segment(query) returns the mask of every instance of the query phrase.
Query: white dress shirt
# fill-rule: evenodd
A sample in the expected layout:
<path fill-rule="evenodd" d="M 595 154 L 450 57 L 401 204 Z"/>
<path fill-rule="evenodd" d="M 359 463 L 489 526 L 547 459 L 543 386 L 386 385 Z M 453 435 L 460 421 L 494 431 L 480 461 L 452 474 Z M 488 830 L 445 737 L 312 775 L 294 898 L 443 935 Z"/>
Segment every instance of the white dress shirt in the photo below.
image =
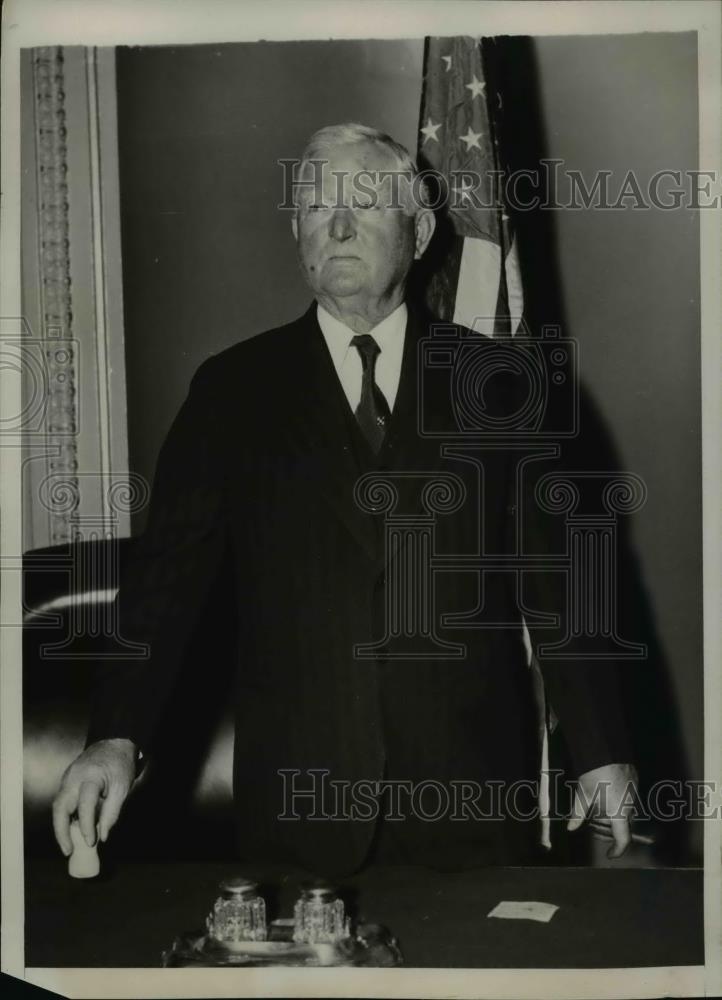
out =
<path fill-rule="evenodd" d="M 399 385 L 408 308 L 403 303 L 369 332 L 379 346 L 381 353 L 377 356 L 375 370 L 375 381 L 387 401 L 389 409 L 393 409 Z M 317 318 L 335 368 L 351 408 L 354 413 L 361 399 L 362 375 L 362 364 L 358 349 L 350 344 L 355 332 L 333 316 L 319 304 L 317 308 Z"/>

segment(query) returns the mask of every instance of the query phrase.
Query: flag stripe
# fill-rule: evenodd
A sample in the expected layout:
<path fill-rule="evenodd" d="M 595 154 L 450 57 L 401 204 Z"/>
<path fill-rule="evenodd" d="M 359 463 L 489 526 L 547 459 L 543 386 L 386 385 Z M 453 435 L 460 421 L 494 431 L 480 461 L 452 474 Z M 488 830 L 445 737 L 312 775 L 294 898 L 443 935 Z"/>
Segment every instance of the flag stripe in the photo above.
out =
<path fill-rule="evenodd" d="M 524 300 L 516 236 L 514 235 L 505 263 L 507 290 L 508 308 L 511 321 L 511 336 L 518 332 L 522 320 L 524 305 Z"/>
<path fill-rule="evenodd" d="M 455 298 L 453 321 L 488 336 L 493 336 L 501 270 L 501 249 L 499 245 L 486 240 L 468 237 L 464 239 Z"/>

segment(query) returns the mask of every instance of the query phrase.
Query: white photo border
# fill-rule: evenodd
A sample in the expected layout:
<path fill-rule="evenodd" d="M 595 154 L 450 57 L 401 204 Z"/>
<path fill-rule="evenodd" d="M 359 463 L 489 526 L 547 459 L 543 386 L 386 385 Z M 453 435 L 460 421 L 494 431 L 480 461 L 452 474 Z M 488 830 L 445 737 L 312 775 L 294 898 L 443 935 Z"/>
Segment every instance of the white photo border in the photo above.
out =
<path fill-rule="evenodd" d="M 20 49 L 41 45 L 199 44 L 204 42 L 334 38 L 402 38 L 443 35 L 482 34 L 575 35 L 697 31 L 699 60 L 700 169 L 720 172 L 721 6 L 713 0 L 547 2 L 500 0 L 375 0 L 299 2 L 295 0 L 172 0 L 5 0 L 2 16 L 2 201 L 0 241 L 0 316 L 20 317 Z M 2 971 L 58 993 L 78 997 L 251 997 L 278 996 L 317 997 L 637 997 L 717 995 L 722 988 L 722 903 L 720 823 L 707 822 L 705 828 L 705 966 L 691 967 L 561 970 L 492 969 L 292 970 L 33 969 L 24 967 L 24 918 L 22 817 L 22 742 L 21 629 L 7 626 L 0 631 L 0 718 L 2 854 Z M 700 213 L 701 251 L 703 458 L 705 780 L 719 783 L 722 772 L 720 725 L 722 721 L 721 653 L 722 545 L 720 502 L 722 495 L 721 315 L 720 302 L 722 231 L 719 209 Z M 4 448 L 0 457 L 0 553 L 18 551 L 21 524 L 19 448 Z M 3 566 L 0 621 L 19 621 L 21 574 Z M 20 373 L 0 370 L 0 415 L 20 412 Z"/>

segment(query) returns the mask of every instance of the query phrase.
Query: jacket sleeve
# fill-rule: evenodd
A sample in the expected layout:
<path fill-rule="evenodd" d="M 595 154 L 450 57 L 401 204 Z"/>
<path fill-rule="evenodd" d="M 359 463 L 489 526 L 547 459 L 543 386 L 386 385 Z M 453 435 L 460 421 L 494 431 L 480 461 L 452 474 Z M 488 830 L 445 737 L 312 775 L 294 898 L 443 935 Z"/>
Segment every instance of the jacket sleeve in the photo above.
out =
<path fill-rule="evenodd" d="M 635 669 L 635 661 L 620 659 L 609 636 L 600 632 L 566 644 L 562 650 L 544 649 L 565 641 L 571 633 L 572 589 L 576 584 L 569 574 L 569 539 L 566 513 L 551 512 L 542 505 L 536 488 L 544 475 L 575 481 L 574 472 L 600 468 L 598 454 L 587 450 L 583 440 L 577 440 L 568 448 L 558 443 L 558 455 L 526 462 L 522 474 L 518 476 L 516 460 L 511 461 L 509 516 L 508 523 L 514 537 L 513 550 L 519 545 L 524 556 L 535 556 L 539 567 L 522 571 L 519 593 L 531 640 L 532 651 L 537 657 L 544 681 L 547 704 L 554 712 L 576 776 L 608 763 L 634 763 L 624 692 L 626 686 L 624 672 Z M 624 555 L 619 553 L 617 573 L 624 573 Z M 553 626 L 542 621 L 540 616 L 553 616 L 557 621 Z M 618 601 L 619 587 L 612 586 L 612 600 Z M 555 567 L 549 562 L 549 556 L 563 558 Z M 590 600 L 600 601 L 599 591 L 592 590 Z"/>
<path fill-rule="evenodd" d="M 130 738 L 146 757 L 152 744 L 153 734 L 173 686 L 202 607 L 221 566 L 227 543 L 227 524 L 219 446 L 222 439 L 220 423 L 214 397 L 211 360 L 200 367 L 192 381 L 189 393 L 174 421 L 161 450 L 157 464 L 145 533 L 137 542 L 128 565 L 122 568 L 119 590 L 115 600 L 110 657 L 98 664 L 98 680 L 86 745 L 101 738 Z"/>

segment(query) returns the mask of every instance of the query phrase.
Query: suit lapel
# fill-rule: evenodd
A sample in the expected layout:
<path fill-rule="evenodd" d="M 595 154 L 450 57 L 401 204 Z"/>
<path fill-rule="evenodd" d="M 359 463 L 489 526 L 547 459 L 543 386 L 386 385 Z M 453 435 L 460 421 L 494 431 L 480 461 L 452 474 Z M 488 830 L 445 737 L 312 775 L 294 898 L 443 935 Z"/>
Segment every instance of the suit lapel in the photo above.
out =
<path fill-rule="evenodd" d="M 424 312 L 409 303 L 401 373 L 398 391 L 387 435 L 379 455 L 375 469 L 381 477 L 388 472 L 399 492 L 398 514 L 425 514 L 421 501 L 422 486 L 442 463 L 439 442 L 423 434 L 423 416 L 420 410 L 420 381 L 423 376 L 423 358 L 421 353 L 424 340 L 428 335 L 430 319 Z M 378 569 L 390 568 L 390 563 L 404 553 L 405 542 L 392 554 L 379 549 Z M 436 409 L 440 401 L 426 396 L 424 404 Z"/>
<path fill-rule="evenodd" d="M 430 318 L 411 303 L 408 308 L 408 316 L 399 386 L 387 436 L 379 456 L 379 466 L 390 471 L 405 471 L 432 472 L 440 465 L 440 449 L 436 441 L 423 432 L 424 424 L 428 415 L 421 412 L 421 383 L 423 379 L 423 358 L 421 354 L 424 341 L 428 337 Z M 428 386 L 423 405 L 434 410 L 443 402 L 429 396 Z"/>
<path fill-rule="evenodd" d="M 375 528 L 368 513 L 362 511 L 354 501 L 354 486 L 363 469 L 359 462 L 356 424 L 316 318 L 315 301 L 299 322 L 295 342 L 298 348 L 289 358 L 288 383 L 293 419 L 285 424 L 285 431 L 295 449 L 312 456 L 324 473 L 316 479 L 320 496 L 372 558 L 376 558 L 377 548 Z"/>

